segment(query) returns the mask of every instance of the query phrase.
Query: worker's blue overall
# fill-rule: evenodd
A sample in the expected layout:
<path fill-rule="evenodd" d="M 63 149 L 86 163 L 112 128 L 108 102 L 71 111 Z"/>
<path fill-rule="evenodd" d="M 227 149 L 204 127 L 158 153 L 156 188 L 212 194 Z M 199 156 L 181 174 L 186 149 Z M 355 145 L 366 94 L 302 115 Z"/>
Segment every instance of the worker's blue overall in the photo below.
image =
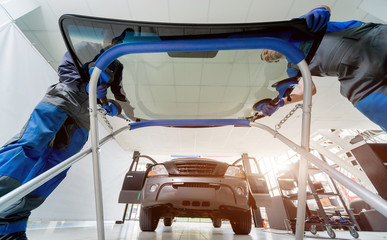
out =
<path fill-rule="evenodd" d="M 340 91 L 356 108 L 372 121 L 378 125 L 387 133 L 387 25 L 371 23 L 365 23 L 358 21 L 350 21 L 346 22 L 328 22 L 327 31 L 309 66 L 311 72 L 313 76 L 337 76 L 341 84 Z M 293 68 L 289 68 L 288 71 L 289 76 L 294 76 L 296 73 Z M 300 48 L 306 47 L 301 43 Z"/>
<path fill-rule="evenodd" d="M 0 149 L 0 197 L 68 158 L 80 151 L 87 140 L 89 127 L 88 100 L 88 95 L 85 90 L 85 85 L 81 80 L 79 74 L 68 53 L 66 53 L 58 69 L 59 80 L 60 82 L 50 87 L 42 100 L 34 109 L 27 123 L 21 132 Z M 32 209 L 37 208 L 58 185 L 66 175 L 66 170 L 36 189 L 26 196 L 12 205 L 6 210 L 0 213 L 0 236 L 7 234 L 26 230 L 27 221 Z"/>
<path fill-rule="evenodd" d="M 82 79 L 70 55 L 66 52 L 58 69 L 59 83 L 50 87 L 41 102 L 36 106 L 23 130 L 0 149 L 0 196 L 2 196 L 77 153 L 81 150 L 88 138 L 89 125 L 88 95 L 86 89 L 89 80 Z M 66 176 L 67 169 L 3 211 L 0 214 L 0 240 L 7 239 L 26 239 L 25 232 L 28 218 L 32 210 L 41 205 L 48 196 Z M 108 67 L 114 75 L 110 87 L 116 99 L 126 100 L 121 85 L 123 65 L 116 60 Z"/>

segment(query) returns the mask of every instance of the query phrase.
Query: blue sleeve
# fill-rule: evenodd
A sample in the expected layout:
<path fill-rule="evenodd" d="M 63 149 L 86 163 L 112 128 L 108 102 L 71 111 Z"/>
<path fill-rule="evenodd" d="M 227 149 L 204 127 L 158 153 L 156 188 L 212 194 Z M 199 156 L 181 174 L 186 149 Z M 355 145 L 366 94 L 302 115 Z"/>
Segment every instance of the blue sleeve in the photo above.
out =
<path fill-rule="evenodd" d="M 299 70 L 293 67 L 288 67 L 286 71 L 288 76 L 291 77 L 296 77 L 298 75 L 299 71 Z"/>
<path fill-rule="evenodd" d="M 62 60 L 58 68 L 58 71 L 59 81 L 66 84 L 71 84 L 75 83 L 77 84 L 82 82 L 82 80 L 77 68 L 76 67 L 69 53 L 67 52 L 66 52 L 62 59 Z"/>
<path fill-rule="evenodd" d="M 355 20 L 350 20 L 352 21 L 340 22 L 328 22 L 327 27 L 326 33 L 329 33 L 338 31 L 355 27 L 363 23 L 363 22 Z M 286 70 L 289 77 L 294 77 L 298 75 L 299 71 L 298 69 L 290 66 L 291 67 L 288 66 L 287 70 Z M 297 47 L 300 48 L 301 42 L 302 41 L 288 41 Z"/>
<path fill-rule="evenodd" d="M 341 22 L 328 22 L 327 27 L 326 33 L 329 33 L 338 31 L 355 27 L 363 23 L 362 21 L 352 20 L 351 21 Z"/>

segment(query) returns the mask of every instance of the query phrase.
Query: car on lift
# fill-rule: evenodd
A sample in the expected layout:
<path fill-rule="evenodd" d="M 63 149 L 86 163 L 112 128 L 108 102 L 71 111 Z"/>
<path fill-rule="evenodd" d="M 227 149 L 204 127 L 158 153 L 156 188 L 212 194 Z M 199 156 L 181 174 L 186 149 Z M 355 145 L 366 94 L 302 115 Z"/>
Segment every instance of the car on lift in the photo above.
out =
<path fill-rule="evenodd" d="M 177 158 L 157 164 L 152 158 L 152 162 L 144 172 L 129 171 L 126 175 L 120 196 L 119 203 L 141 203 L 141 210 L 139 220 L 141 231 L 153 231 L 157 228 L 160 218 L 163 218 L 165 226 L 171 226 L 175 217 L 206 218 L 211 218 L 214 227 L 221 227 L 222 220 L 229 220 L 235 234 L 249 234 L 251 230 L 253 209 L 258 209 L 254 197 L 257 196 L 257 191 L 253 194 L 251 189 L 257 189 L 258 182 L 261 186 L 258 194 L 268 196 L 266 181 L 256 177 L 252 179 L 255 184 L 250 183 L 242 165 L 236 165 L 242 162 L 238 160 L 233 164 L 206 158 Z"/>

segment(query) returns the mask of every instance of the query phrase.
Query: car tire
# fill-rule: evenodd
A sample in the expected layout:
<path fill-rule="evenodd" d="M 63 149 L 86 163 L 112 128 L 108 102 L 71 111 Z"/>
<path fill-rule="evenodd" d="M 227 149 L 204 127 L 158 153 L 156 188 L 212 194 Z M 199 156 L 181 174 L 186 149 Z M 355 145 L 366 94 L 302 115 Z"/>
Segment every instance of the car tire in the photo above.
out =
<path fill-rule="evenodd" d="M 164 226 L 167 226 L 168 227 L 172 225 L 173 219 L 172 217 L 164 217 Z"/>
<path fill-rule="evenodd" d="M 155 231 L 155 229 L 156 229 L 160 218 L 154 208 L 145 208 L 141 207 L 141 209 L 139 221 L 140 229 L 143 231 Z"/>
<path fill-rule="evenodd" d="M 216 228 L 220 228 L 222 224 L 222 220 L 219 218 L 214 218 L 212 219 L 213 227 Z"/>
<path fill-rule="evenodd" d="M 251 212 L 250 210 L 245 212 L 240 212 L 232 216 L 232 217 L 230 220 L 231 225 L 233 230 L 235 234 L 242 235 L 246 235 L 250 233 L 251 232 L 252 224 L 252 219 Z"/>

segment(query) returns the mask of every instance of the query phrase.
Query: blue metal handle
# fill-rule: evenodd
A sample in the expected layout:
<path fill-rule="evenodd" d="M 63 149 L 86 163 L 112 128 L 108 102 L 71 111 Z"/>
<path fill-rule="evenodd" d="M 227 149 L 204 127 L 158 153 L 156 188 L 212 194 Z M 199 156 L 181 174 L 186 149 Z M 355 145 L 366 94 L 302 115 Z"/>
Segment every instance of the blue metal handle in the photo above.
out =
<path fill-rule="evenodd" d="M 131 130 L 144 127 L 155 126 L 180 127 L 185 126 L 212 126 L 210 127 L 217 126 L 231 125 L 240 126 L 244 126 L 248 127 L 250 122 L 249 120 L 241 119 L 179 119 L 177 120 L 150 120 L 138 122 L 130 123 L 129 125 Z"/>
<path fill-rule="evenodd" d="M 305 58 L 304 54 L 296 47 L 290 43 L 282 39 L 270 37 L 252 37 L 250 38 L 234 38 L 212 39 L 179 40 L 150 41 L 144 42 L 138 42 L 124 43 L 114 46 L 103 53 L 97 60 L 95 64 L 99 69 L 104 70 L 111 62 L 120 57 L 127 54 L 140 53 L 172 52 L 199 51 L 230 50 L 264 49 L 269 49 L 277 51 L 286 56 L 292 63 L 297 64 Z"/>

